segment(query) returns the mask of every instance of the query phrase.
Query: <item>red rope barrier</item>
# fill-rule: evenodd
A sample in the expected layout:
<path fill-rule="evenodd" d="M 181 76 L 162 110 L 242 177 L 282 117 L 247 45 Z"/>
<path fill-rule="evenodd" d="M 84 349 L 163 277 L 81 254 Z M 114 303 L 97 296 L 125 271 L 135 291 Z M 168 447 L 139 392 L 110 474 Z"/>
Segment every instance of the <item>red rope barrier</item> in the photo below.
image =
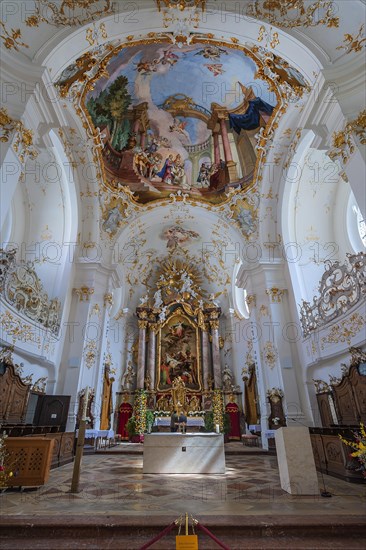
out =
<path fill-rule="evenodd" d="M 140 550 L 145 550 L 169 533 L 176 525 L 176 522 L 173 522 L 168 526 L 160 533 L 153 539 L 140 548 Z"/>
<path fill-rule="evenodd" d="M 206 528 L 198 522 L 196 523 L 196 527 L 205 533 L 213 540 L 222 548 L 225 550 L 230 550 L 230 548 L 225 545 L 221 542 Z"/>

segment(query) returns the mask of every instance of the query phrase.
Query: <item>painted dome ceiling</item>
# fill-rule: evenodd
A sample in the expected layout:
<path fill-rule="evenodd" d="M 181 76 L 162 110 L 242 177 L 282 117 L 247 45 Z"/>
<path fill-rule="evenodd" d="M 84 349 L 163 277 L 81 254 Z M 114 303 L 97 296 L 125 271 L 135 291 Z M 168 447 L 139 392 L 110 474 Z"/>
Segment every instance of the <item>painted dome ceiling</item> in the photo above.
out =
<path fill-rule="evenodd" d="M 155 38 L 149 43 L 125 44 L 114 49 L 103 61 L 103 67 L 89 80 L 82 98 L 82 107 L 86 123 L 103 143 L 99 153 L 105 184 L 114 191 L 120 184 L 128 186 L 137 202 L 144 203 L 169 197 L 172 192 L 179 190 L 194 198 L 218 204 L 227 199 L 226 193 L 230 190 L 247 188 L 253 181 L 258 162 L 256 145 L 258 132 L 267 132 L 274 122 L 281 99 L 278 84 L 255 63 L 253 53 L 241 46 L 222 45 L 207 39 L 196 40 L 195 44 L 184 46 Z M 285 81 L 300 91 L 308 85 L 301 74 L 278 56 L 273 56 L 271 70 L 281 82 Z M 56 84 L 64 94 L 69 88 L 94 61 L 85 54 L 63 70 Z"/>

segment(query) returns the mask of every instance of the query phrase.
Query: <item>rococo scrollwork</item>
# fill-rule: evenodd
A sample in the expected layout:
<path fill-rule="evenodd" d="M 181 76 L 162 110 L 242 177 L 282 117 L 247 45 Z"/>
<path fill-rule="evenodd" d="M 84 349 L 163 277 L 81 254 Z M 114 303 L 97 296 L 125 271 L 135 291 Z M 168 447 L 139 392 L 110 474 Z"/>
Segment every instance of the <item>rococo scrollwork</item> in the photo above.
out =
<path fill-rule="evenodd" d="M 283 390 L 277 387 L 270 388 L 272 389 L 267 390 L 267 396 L 270 402 L 278 403 L 284 396 L 284 394 Z"/>
<path fill-rule="evenodd" d="M 62 0 L 60 4 L 49 0 L 36 0 L 34 8 L 34 13 L 30 15 L 26 18 L 26 25 L 30 27 L 38 27 L 41 23 L 45 23 L 56 26 L 80 26 L 103 16 L 113 13 L 114 9 L 112 0 L 102 0 L 102 7 L 99 0 Z"/>
<path fill-rule="evenodd" d="M 339 23 L 339 18 L 335 16 L 334 3 L 332 0 L 319 0 L 309 3 L 302 0 L 288 0 L 285 2 L 282 0 L 252 0 L 248 5 L 246 11 L 246 15 L 259 19 L 263 19 L 280 28 L 312 27 L 320 25 L 324 25 L 328 27 L 338 27 Z"/>
<path fill-rule="evenodd" d="M 61 305 L 60 301 L 56 298 L 50 300 L 47 293 L 44 290 L 41 282 L 34 269 L 33 263 L 31 262 L 17 264 L 15 258 L 16 250 L 6 251 L 0 248 L 0 293 L 4 297 L 5 301 L 14 307 L 29 318 L 49 329 L 54 333 L 58 332 L 60 324 L 60 315 Z"/>
<path fill-rule="evenodd" d="M 326 270 L 322 277 L 319 287 L 319 297 L 314 296 L 313 300 L 313 304 L 303 301 L 300 311 L 300 319 L 304 336 L 308 336 L 311 332 L 325 325 L 346 312 L 361 300 L 366 295 L 366 269 L 366 254 L 362 252 L 355 254 L 347 254 L 348 262 L 342 265 L 338 261 L 334 262 L 326 261 Z"/>
<path fill-rule="evenodd" d="M 35 159 L 38 155 L 38 153 L 33 144 L 33 131 L 26 128 L 22 122 L 18 120 L 15 120 L 10 116 L 5 108 L 0 108 L 0 142 L 7 143 L 11 138 L 12 134 L 14 134 L 14 140 L 12 146 L 13 150 L 17 155 L 21 163 L 24 163 L 27 158 Z"/>
<path fill-rule="evenodd" d="M 362 145 L 366 145 L 366 109 L 359 113 L 357 118 L 347 123 L 344 129 L 333 133 L 332 140 L 332 149 L 326 154 L 333 160 L 340 158 L 344 165 L 347 163 L 355 150 L 355 146 L 351 135 L 356 135 Z"/>
<path fill-rule="evenodd" d="M 206 6 L 206 0 L 157 0 L 158 8 L 160 12 L 162 7 L 170 8 L 176 8 L 183 12 L 187 8 L 192 8 L 192 7 L 196 8 L 201 7 L 202 11 L 204 11 Z"/>

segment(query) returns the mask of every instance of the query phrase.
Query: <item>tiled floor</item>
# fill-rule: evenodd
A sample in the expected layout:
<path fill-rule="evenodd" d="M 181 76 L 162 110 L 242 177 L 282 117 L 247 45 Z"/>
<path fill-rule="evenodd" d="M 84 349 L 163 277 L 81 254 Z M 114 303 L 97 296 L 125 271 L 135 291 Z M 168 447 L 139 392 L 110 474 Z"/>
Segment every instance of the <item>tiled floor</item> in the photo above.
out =
<path fill-rule="evenodd" d="M 226 475 L 147 475 L 142 473 L 142 454 L 134 454 L 142 450 L 140 445 L 122 445 L 112 448 L 108 454 L 87 455 L 83 457 L 80 481 L 80 493 L 70 494 L 73 465 L 69 464 L 51 471 L 48 483 L 36 491 L 7 491 L 0 496 L 1 516 L 68 516 L 72 515 L 99 516 L 161 516 L 178 517 L 187 512 L 198 518 L 205 516 L 260 515 L 341 515 L 365 517 L 366 486 L 348 483 L 329 476 L 324 476 L 326 489 L 332 493 L 332 498 L 322 498 L 320 494 L 312 496 L 292 496 L 281 490 L 276 457 L 259 454 L 252 454 L 255 449 L 244 449 L 241 443 L 227 445 Z M 322 488 L 322 480 L 319 474 L 319 487 Z M 127 452 L 119 454 L 122 449 Z"/>

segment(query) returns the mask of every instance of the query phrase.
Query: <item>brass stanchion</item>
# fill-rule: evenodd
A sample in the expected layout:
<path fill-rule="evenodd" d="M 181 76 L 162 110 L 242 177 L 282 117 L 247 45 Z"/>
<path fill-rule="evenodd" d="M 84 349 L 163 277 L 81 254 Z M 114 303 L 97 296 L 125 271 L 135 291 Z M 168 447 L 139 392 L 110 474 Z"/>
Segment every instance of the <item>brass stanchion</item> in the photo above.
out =
<path fill-rule="evenodd" d="M 88 401 L 89 387 L 87 386 L 85 390 L 82 417 L 80 421 L 78 433 L 76 452 L 75 456 L 72 480 L 70 493 L 79 493 L 79 488 L 80 470 L 84 447 L 85 438 L 86 420 L 87 407 Z"/>

